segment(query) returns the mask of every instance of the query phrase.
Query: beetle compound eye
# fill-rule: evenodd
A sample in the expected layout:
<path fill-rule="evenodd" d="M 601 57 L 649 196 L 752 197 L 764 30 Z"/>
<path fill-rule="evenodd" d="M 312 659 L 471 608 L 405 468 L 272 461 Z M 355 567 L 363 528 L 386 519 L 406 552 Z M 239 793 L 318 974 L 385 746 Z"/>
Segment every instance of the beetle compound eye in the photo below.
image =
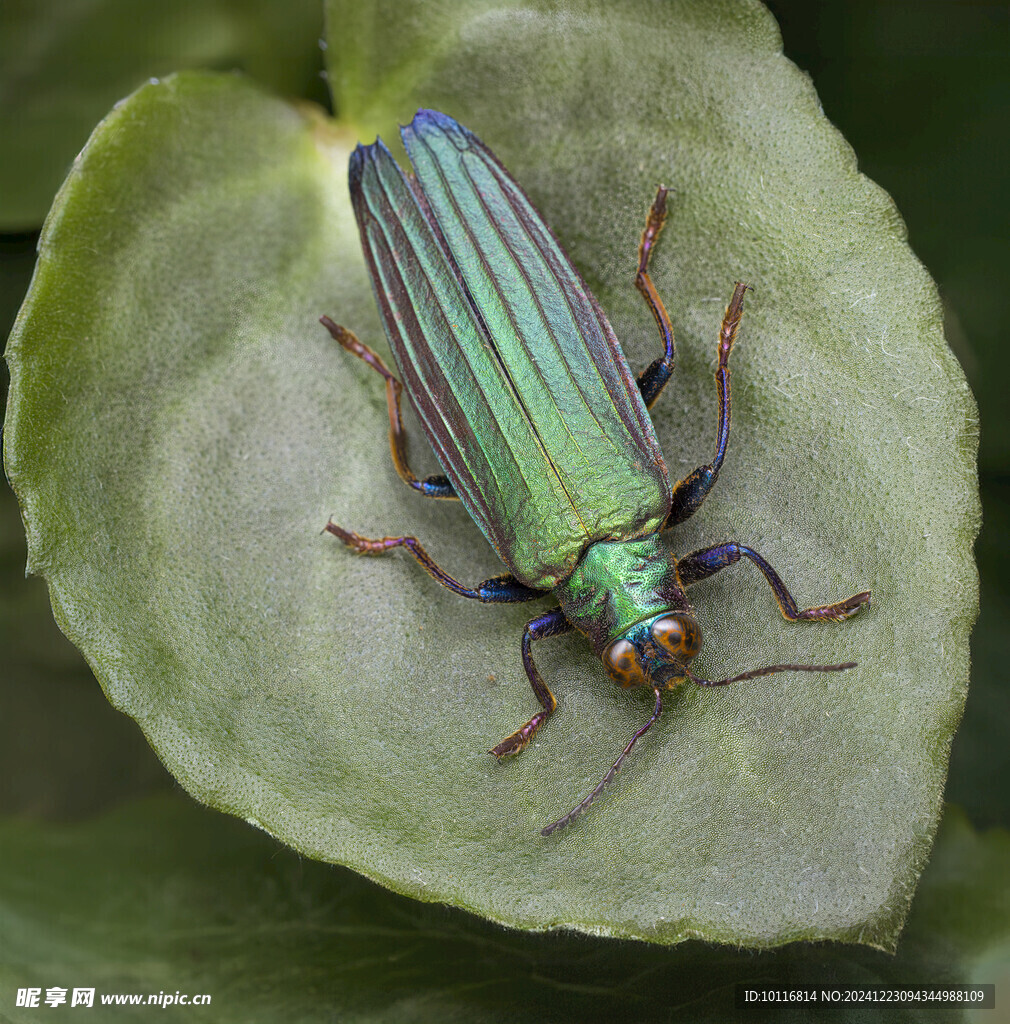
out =
<path fill-rule="evenodd" d="M 653 638 L 660 647 L 680 660 L 692 659 L 700 652 L 702 645 L 701 631 L 692 617 L 685 615 L 669 615 L 658 619 L 651 628 Z"/>
<path fill-rule="evenodd" d="M 603 654 L 602 659 L 605 667 L 612 678 L 622 687 L 629 687 L 645 685 L 646 681 L 641 661 L 638 652 L 630 642 L 624 639 L 618 639 L 611 644 Z"/>

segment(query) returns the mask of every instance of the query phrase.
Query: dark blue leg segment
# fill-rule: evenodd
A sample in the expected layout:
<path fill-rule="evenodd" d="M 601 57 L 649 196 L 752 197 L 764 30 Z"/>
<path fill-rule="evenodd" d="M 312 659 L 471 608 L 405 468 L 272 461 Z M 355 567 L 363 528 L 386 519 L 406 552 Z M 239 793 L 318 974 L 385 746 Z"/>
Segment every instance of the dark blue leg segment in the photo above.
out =
<path fill-rule="evenodd" d="M 697 511 L 714 485 L 722 465 L 729 440 L 731 413 L 730 373 L 728 362 L 743 310 L 743 298 L 748 286 L 738 282 L 733 296 L 724 316 L 720 331 L 719 360 L 715 376 L 719 407 L 719 418 L 716 453 L 712 463 L 698 467 L 676 485 L 673 492 L 671 510 L 665 525 L 669 527 L 686 520 Z"/>
<path fill-rule="evenodd" d="M 789 621 L 811 620 L 816 621 L 841 621 L 855 614 L 862 606 L 870 604 L 871 592 L 862 592 L 838 603 L 799 610 L 794 599 L 773 567 L 752 549 L 734 542 L 730 542 L 694 552 L 677 561 L 677 572 L 683 585 L 688 586 L 710 576 L 745 557 L 755 564 L 762 572 L 774 592 L 782 614 Z"/>
<path fill-rule="evenodd" d="M 439 474 L 431 475 L 422 479 L 413 478 L 413 473 L 405 463 L 407 473 L 414 479 L 408 479 L 404 474 L 400 474 L 402 479 L 410 486 L 425 497 L 447 500 L 459 500 L 451 483 L 446 476 Z"/>
<path fill-rule="evenodd" d="M 540 727 L 554 711 L 557 705 L 556 698 L 542 678 L 533 661 L 531 647 L 533 640 L 556 636 L 569 632 L 573 628 L 560 608 L 556 608 L 528 622 L 524 630 L 522 642 L 522 660 L 534 692 L 542 708 L 527 723 L 489 751 L 498 758 L 518 753 L 528 745 Z"/>
<path fill-rule="evenodd" d="M 669 364 L 665 358 L 657 359 L 638 376 L 637 383 L 647 408 L 651 409 L 672 376 L 673 368 L 673 359 L 672 354 Z"/>

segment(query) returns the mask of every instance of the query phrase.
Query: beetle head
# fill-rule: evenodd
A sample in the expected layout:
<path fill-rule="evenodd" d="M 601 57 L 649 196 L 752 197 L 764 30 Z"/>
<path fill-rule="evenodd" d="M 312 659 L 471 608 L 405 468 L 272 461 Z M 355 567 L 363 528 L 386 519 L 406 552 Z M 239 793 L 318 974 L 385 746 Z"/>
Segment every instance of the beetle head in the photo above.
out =
<path fill-rule="evenodd" d="M 701 632 L 694 617 L 687 611 L 666 612 L 654 620 L 636 624 L 623 635 L 612 642 L 603 653 L 602 658 L 604 665 L 612 679 L 624 688 L 642 686 L 671 688 L 686 680 L 685 667 L 702 649 Z"/>

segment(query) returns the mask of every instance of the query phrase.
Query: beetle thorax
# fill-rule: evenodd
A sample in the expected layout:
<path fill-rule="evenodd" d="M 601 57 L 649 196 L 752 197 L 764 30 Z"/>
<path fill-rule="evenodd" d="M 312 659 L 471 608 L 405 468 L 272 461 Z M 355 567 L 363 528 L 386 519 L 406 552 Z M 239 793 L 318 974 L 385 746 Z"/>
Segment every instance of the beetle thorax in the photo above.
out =
<path fill-rule="evenodd" d="M 656 533 L 643 538 L 627 541 L 601 541 L 590 546 L 584 553 L 575 571 L 553 591 L 570 623 L 589 639 L 595 653 L 600 656 L 617 640 L 628 635 L 638 623 L 648 623 L 664 613 L 684 613 L 693 619 L 693 614 L 676 571 L 677 558 L 664 534 Z"/>

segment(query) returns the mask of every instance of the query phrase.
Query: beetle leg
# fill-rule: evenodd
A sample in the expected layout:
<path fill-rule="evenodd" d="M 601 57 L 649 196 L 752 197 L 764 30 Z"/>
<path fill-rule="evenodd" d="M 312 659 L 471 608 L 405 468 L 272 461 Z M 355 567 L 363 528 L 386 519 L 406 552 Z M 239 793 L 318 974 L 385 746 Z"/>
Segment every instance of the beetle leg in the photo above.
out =
<path fill-rule="evenodd" d="M 483 581 L 476 587 L 467 587 L 443 570 L 431 557 L 415 537 L 407 536 L 370 539 L 348 530 L 331 521 L 325 528 L 359 554 L 372 555 L 383 554 L 397 547 L 405 547 L 428 574 L 444 587 L 463 597 L 478 600 L 484 603 L 514 603 L 532 600 L 545 596 L 545 592 L 523 585 L 509 573 Z"/>
<path fill-rule="evenodd" d="M 730 374 L 728 362 L 743 310 L 743 299 L 748 286 L 738 282 L 730 303 L 725 313 L 720 330 L 719 359 L 715 376 L 719 403 L 719 419 L 716 454 L 711 463 L 698 467 L 676 485 L 673 491 L 671 510 L 665 524 L 666 528 L 684 521 L 697 511 L 714 485 L 723 462 L 729 437 L 731 413 Z"/>
<path fill-rule="evenodd" d="M 693 552 L 678 561 L 677 572 L 683 585 L 688 586 L 710 576 L 724 568 L 737 562 L 743 556 L 753 562 L 762 572 L 774 592 L 782 614 L 789 621 L 811 620 L 816 621 L 841 621 L 853 615 L 862 607 L 871 603 L 871 592 L 862 592 L 837 603 L 800 610 L 792 596 L 775 570 L 757 553 L 748 547 L 731 542 Z"/>
<path fill-rule="evenodd" d="M 335 323 L 325 315 L 319 320 L 335 340 L 347 350 L 361 359 L 385 378 L 388 411 L 390 423 L 389 439 L 393 464 L 400 478 L 412 488 L 427 497 L 445 499 L 457 499 L 456 494 L 448 478 L 443 475 L 432 475 L 422 480 L 418 479 L 409 467 L 406 450 L 406 435 L 403 424 L 400 403 L 403 385 L 389 370 L 379 356 L 364 344 L 349 330 Z"/>
<path fill-rule="evenodd" d="M 556 608 L 526 623 L 522 640 L 522 660 L 534 692 L 542 707 L 528 722 L 489 751 L 497 758 L 518 753 L 526 747 L 541 726 L 553 712 L 557 705 L 556 699 L 538 671 L 532 658 L 531 645 L 533 640 L 560 635 L 573 629 L 560 608 Z"/>
<path fill-rule="evenodd" d="M 668 189 L 660 185 L 655 199 L 649 211 L 639 246 L 639 261 L 635 284 L 652 312 L 664 342 L 665 353 L 638 376 L 637 383 L 647 408 L 651 408 L 672 376 L 675 362 L 675 345 L 673 329 L 668 313 L 648 273 L 648 266 L 652 249 L 658 238 L 666 218 L 666 203 Z"/>

